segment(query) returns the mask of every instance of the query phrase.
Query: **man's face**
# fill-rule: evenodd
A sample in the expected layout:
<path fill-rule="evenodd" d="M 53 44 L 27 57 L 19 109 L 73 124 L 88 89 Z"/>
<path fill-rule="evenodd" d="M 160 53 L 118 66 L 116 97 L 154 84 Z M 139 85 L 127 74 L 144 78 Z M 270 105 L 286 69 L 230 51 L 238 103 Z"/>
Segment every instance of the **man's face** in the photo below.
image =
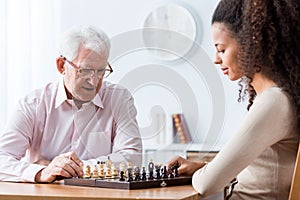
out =
<path fill-rule="evenodd" d="M 103 78 L 99 77 L 95 74 L 92 74 L 96 71 L 91 70 L 91 76 L 86 77 L 82 77 L 82 75 L 78 69 L 91 69 L 100 70 L 104 69 L 107 65 L 107 55 L 101 55 L 93 51 L 88 49 L 80 48 L 78 54 L 76 58 L 70 62 L 66 60 L 64 64 L 65 73 L 64 80 L 64 84 L 69 93 L 71 94 L 73 99 L 82 103 L 90 101 L 94 98 L 101 87 Z"/>

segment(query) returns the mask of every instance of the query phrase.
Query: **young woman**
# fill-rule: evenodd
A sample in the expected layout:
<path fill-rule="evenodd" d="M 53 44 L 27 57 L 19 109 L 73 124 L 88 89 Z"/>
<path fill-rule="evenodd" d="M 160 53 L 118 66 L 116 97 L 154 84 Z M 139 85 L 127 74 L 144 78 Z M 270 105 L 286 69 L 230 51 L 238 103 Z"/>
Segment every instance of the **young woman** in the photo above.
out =
<path fill-rule="evenodd" d="M 203 197 L 225 190 L 225 199 L 276 199 L 283 200 L 288 198 L 300 135 L 299 127 L 300 111 L 300 60 L 299 56 L 300 44 L 300 30 L 299 1 L 293 0 L 220 0 L 212 19 L 212 36 L 216 51 L 215 64 L 219 65 L 224 74 L 232 81 L 240 79 L 239 101 L 246 93 L 249 98 L 248 112 L 243 122 L 233 136 L 218 154 L 211 163 L 194 162 L 178 157 L 169 162 L 168 167 L 175 164 L 180 166 L 178 170 L 180 174 L 193 175 L 193 186 Z"/>

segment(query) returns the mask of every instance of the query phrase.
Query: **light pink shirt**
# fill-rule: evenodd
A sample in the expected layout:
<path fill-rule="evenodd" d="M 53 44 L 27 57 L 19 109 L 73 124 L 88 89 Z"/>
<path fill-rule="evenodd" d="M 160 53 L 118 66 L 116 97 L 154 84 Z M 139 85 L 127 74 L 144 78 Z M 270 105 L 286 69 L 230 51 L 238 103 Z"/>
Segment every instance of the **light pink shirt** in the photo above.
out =
<path fill-rule="evenodd" d="M 133 99 L 129 91 L 122 87 L 104 81 L 99 92 L 91 102 L 83 104 L 81 108 L 77 109 L 72 100 L 68 100 L 66 94 L 62 80 L 46 85 L 43 89 L 36 90 L 20 100 L 19 104 L 4 132 L 0 136 L 0 180 L 5 181 L 26 181 L 33 182 L 36 173 L 44 167 L 33 163 L 40 159 L 52 160 L 57 155 L 68 152 L 73 151 L 86 163 L 93 165 L 100 161 L 105 161 L 109 155 L 110 159 L 113 163 L 130 162 L 134 165 L 141 166 L 142 156 L 142 143 L 136 119 L 136 110 Z"/>

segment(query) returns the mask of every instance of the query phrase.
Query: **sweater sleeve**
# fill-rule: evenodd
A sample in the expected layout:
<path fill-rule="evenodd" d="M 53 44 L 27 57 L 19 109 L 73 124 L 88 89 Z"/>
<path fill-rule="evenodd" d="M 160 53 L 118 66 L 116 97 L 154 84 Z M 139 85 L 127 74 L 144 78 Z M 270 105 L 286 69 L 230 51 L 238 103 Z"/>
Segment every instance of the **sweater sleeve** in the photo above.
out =
<path fill-rule="evenodd" d="M 193 187 L 203 196 L 207 196 L 222 191 L 227 184 L 263 152 L 267 148 L 273 144 L 283 139 L 289 132 L 292 125 L 294 116 L 292 106 L 287 96 L 278 88 L 270 88 L 258 96 L 255 101 L 250 110 L 247 114 L 243 122 L 237 131 L 215 158 L 212 162 L 195 172 L 193 176 Z"/>

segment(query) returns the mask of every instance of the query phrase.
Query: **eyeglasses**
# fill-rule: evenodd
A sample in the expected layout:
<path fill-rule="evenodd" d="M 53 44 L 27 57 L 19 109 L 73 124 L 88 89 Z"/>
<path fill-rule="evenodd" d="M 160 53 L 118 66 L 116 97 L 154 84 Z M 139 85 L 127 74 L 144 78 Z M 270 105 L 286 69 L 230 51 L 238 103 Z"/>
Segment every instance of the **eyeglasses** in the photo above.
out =
<path fill-rule="evenodd" d="M 113 71 L 113 70 L 110 64 L 108 62 L 107 68 L 103 69 L 99 69 L 83 68 L 79 67 L 70 61 L 65 57 L 61 55 L 62 58 L 72 67 L 76 70 L 80 78 L 90 78 L 96 75 L 96 77 L 101 78 L 107 78 Z"/>

